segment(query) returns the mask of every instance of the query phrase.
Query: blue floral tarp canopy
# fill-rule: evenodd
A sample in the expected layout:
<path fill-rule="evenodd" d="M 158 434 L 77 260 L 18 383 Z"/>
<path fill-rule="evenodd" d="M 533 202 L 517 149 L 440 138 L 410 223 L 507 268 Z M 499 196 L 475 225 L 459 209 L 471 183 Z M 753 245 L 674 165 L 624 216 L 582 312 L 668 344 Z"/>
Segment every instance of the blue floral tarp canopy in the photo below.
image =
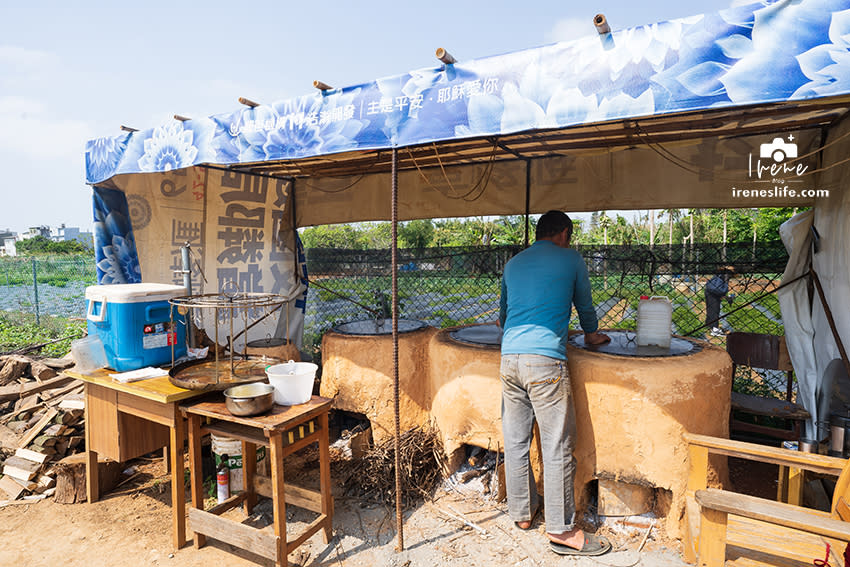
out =
<path fill-rule="evenodd" d="M 226 113 L 90 141 L 86 148 L 86 180 L 93 185 L 120 174 L 162 172 L 203 164 L 233 165 L 310 158 L 342 153 L 555 129 L 641 117 L 831 97 L 850 93 L 850 2 L 837 0 L 767 1 L 714 13 L 647 25 L 513 53 L 419 70 L 358 85 Z"/>
<path fill-rule="evenodd" d="M 798 151 L 794 188 L 815 188 L 820 146 L 847 112 L 850 101 L 850 0 L 769 0 L 724 11 L 642 26 L 497 56 L 423 69 L 358 85 L 162 126 L 87 142 L 86 178 L 95 188 L 95 227 L 100 281 L 176 281 L 180 244 L 191 242 L 213 283 L 237 279 L 243 289 L 300 292 L 286 282 L 295 271 L 281 269 L 280 258 L 299 258 L 294 227 L 391 218 L 390 175 L 392 159 L 397 159 L 399 219 L 535 213 L 555 208 L 568 211 L 699 207 L 808 206 L 815 200 L 782 193 L 770 200 L 741 194 L 741 187 L 764 187 L 761 147 L 778 145 Z"/>

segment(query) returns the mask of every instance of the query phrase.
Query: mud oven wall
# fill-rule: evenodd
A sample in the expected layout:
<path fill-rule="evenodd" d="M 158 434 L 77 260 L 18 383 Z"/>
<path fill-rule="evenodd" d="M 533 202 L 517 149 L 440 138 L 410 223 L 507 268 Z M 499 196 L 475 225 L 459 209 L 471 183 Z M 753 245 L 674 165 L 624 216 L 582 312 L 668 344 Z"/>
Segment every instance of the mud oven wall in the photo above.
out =
<path fill-rule="evenodd" d="M 690 355 L 659 358 L 628 358 L 586 351 L 568 346 L 568 362 L 575 400 L 578 434 L 576 442 L 576 499 L 580 510 L 588 505 L 588 483 L 595 479 L 616 480 L 669 491 L 670 501 L 665 503 L 667 532 L 674 537 L 680 534 L 689 455 L 681 434 L 688 432 L 728 438 L 732 364 L 725 350 L 701 342 L 702 349 Z M 446 453 L 451 456 L 467 444 L 494 450 L 503 446 L 500 415 L 499 348 L 461 344 L 448 336 L 452 329 L 439 330 L 428 328 L 399 335 L 399 365 L 402 430 L 433 421 L 440 429 Z M 335 408 L 365 414 L 371 421 L 376 443 L 393 435 L 392 336 L 354 337 L 331 332 L 324 337 L 321 395 L 335 398 Z M 726 477 L 722 464 L 714 470 L 720 480 Z"/>

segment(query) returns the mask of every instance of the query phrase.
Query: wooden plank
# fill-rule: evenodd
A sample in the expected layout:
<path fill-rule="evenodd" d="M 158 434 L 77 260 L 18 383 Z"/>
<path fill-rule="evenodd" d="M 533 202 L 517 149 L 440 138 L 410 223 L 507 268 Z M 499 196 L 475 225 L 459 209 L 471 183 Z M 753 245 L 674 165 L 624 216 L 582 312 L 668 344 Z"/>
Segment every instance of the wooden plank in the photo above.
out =
<path fill-rule="evenodd" d="M 18 447 L 24 448 L 31 443 L 52 420 L 58 413 L 57 409 L 50 408 L 36 424 L 34 427 L 30 428 L 27 432 L 21 439 L 18 444 Z"/>
<path fill-rule="evenodd" d="M 784 558 L 784 561 L 767 561 L 768 565 L 784 565 L 788 563 L 799 565 L 801 561 L 810 567 L 814 558 L 823 558 L 827 539 L 819 535 L 806 533 L 754 519 L 730 515 L 728 519 L 727 538 L 727 562 L 739 557 L 756 558 L 765 555 Z M 832 546 L 836 566 L 843 563 L 837 560 L 843 551 L 843 546 Z M 818 512 L 826 518 L 828 514 Z"/>
<path fill-rule="evenodd" d="M 308 526 L 298 537 L 291 541 L 287 541 L 287 549 L 291 552 L 303 543 L 326 524 L 327 516 L 321 515 L 308 525 Z"/>
<path fill-rule="evenodd" d="M 189 521 L 189 528 L 193 531 L 251 552 L 274 561 L 278 561 L 277 549 L 279 537 L 247 525 L 235 522 L 196 508 L 190 508 L 188 517 Z"/>
<path fill-rule="evenodd" d="M 710 454 L 718 454 L 736 457 L 748 460 L 756 460 L 782 466 L 794 467 L 827 475 L 839 476 L 849 460 L 834 457 L 767 446 L 689 433 L 685 433 L 683 437 L 689 444 L 707 448 Z"/>
<path fill-rule="evenodd" d="M 23 385 L 17 384 L 0 387 L 0 402 L 19 399 L 30 395 L 55 388 L 73 380 L 69 375 L 61 374 L 53 378 L 40 383 L 34 381 Z"/>
<path fill-rule="evenodd" d="M 268 445 L 269 441 L 264 434 L 262 429 L 253 428 L 243 424 L 222 422 L 214 422 L 203 427 L 204 433 L 211 433 L 236 439 L 259 445 Z"/>
<path fill-rule="evenodd" d="M 246 493 L 239 493 L 231 496 L 222 502 L 218 503 L 218 504 L 205 512 L 218 516 L 231 509 L 240 505 L 246 498 Z"/>
<path fill-rule="evenodd" d="M 835 511 L 841 520 L 846 521 L 850 521 L 850 507 L 844 497 L 840 495 L 836 504 Z"/>
<path fill-rule="evenodd" d="M 767 398 L 745 394 L 737 392 L 732 392 L 731 397 L 731 409 L 734 411 L 741 411 L 753 414 L 771 417 L 798 420 L 806 420 L 811 417 L 810 413 L 801 406 L 795 403 L 773 398 Z"/>
<path fill-rule="evenodd" d="M 12 477 L 2 476 L 0 479 L 0 490 L 7 494 L 10 500 L 15 500 L 26 490 L 18 483 L 13 480 Z"/>
<path fill-rule="evenodd" d="M 35 477 L 42 465 L 23 458 L 13 456 L 6 459 L 3 468 L 3 474 L 22 480 L 28 481 Z"/>
<path fill-rule="evenodd" d="M 285 483 L 284 488 L 284 495 L 286 504 L 295 506 L 318 513 L 322 513 L 321 494 L 319 491 L 303 488 Z M 271 479 L 265 476 L 254 476 L 254 489 L 258 495 L 268 498 L 273 498 L 273 493 Z"/>
<path fill-rule="evenodd" d="M 763 521 L 810 533 L 845 541 L 850 542 L 850 523 L 830 518 L 825 518 L 821 513 L 815 514 L 809 509 L 778 502 L 771 501 L 747 495 L 734 493 L 716 489 L 707 489 L 696 492 L 696 498 L 704 510 L 710 509 Z"/>
<path fill-rule="evenodd" d="M 36 463 L 42 464 L 46 461 L 47 457 L 45 454 L 30 450 L 22 448 L 17 448 L 15 454 L 16 457 L 20 457 Z"/>

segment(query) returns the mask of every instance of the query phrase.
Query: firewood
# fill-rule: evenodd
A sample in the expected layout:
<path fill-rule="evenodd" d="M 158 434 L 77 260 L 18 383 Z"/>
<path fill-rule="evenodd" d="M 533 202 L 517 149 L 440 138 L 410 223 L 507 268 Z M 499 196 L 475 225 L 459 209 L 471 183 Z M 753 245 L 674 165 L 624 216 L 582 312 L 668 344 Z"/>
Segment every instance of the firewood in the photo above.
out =
<path fill-rule="evenodd" d="M 15 380 L 25 374 L 30 366 L 30 359 L 22 356 L 12 355 L 6 357 L 1 370 L 0 368 L 0 384 L 5 384 Z"/>
<path fill-rule="evenodd" d="M 83 412 L 80 410 L 63 411 L 58 418 L 60 418 L 59 422 L 63 425 L 65 425 L 69 430 L 79 423 L 83 420 Z"/>
<path fill-rule="evenodd" d="M 13 430 L 4 426 L 0 425 L 0 448 L 10 451 L 14 450 L 18 445 L 18 434 Z"/>
<path fill-rule="evenodd" d="M 34 491 L 38 493 L 42 493 L 47 490 L 54 487 L 56 483 L 55 478 L 44 474 L 40 474 L 36 479 L 37 486 Z"/>
<path fill-rule="evenodd" d="M 41 435 L 35 439 L 32 444 L 39 447 L 45 448 L 54 446 L 57 443 L 58 439 L 57 437 L 48 435 Z"/>
<path fill-rule="evenodd" d="M 36 425 L 29 430 L 19 442 L 19 447 L 26 447 L 34 440 L 55 416 L 58 412 L 55 408 L 50 408 Z"/>
<path fill-rule="evenodd" d="M 54 500 L 59 503 L 68 504 L 83 502 L 87 500 L 86 481 L 86 456 L 84 452 L 64 458 L 56 464 L 56 490 L 54 496 Z M 118 462 L 98 459 L 99 494 L 105 494 L 115 487 L 121 476 L 124 467 Z"/>
<path fill-rule="evenodd" d="M 34 492 L 37 488 L 38 484 L 32 480 L 27 481 L 11 476 L 12 480 L 19 484 L 21 487 L 30 492 Z"/>
<path fill-rule="evenodd" d="M 28 425 L 27 421 L 11 421 L 5 427 L 10 430 L 17 435 L 20 435 L 28 429 Z"/>
<path fill-rule="evenodd" d="M 46 410 L 40 410 L 33 413 L 27 420 L 26 424 L 27 430 L 37 425 L 42 419 L 46 413 Z"/>
<path fill-rule="evenodd" d="M 46 455 L 41 453 L 23 448 L 18 448 L 15 452 L 15 456 L 40 464 L 44 463 L 46 459 Z"/>
<path fill-rule="evenodd" d="M 39 361 L 33 361 L 30 365 L 30 374 L 40 383 L 46 380 L 54 377 L 58 375 L 58 372 L 52 368 Z"/>
<path fill-rule="evenodd" d="M 55 424 L 55 423 L 44 429 L 43 434 L 50 436 L 60 436 L 67 428 L 66 426 L 59 424 Z"/>
<path fill-rule="evenodd" d="M 14 456 L 7 458 L 3 466 L 3 474 L 7 475 L 20 480 L 28 481 L 35 477 L 42 465 L 19 457 Z"/>
<path fill-rule="evenodd" d="M 11 477 L 7 476 L 2 476 L 0 479 L 0 490 L 6 494 L 10 500 L 15 500 L 26 490 Z"/>
<path fill-rule="evenodd" d="M 60 374 L 55 377 L 44 381 L 40 383 L 32 381 L 24 385 L 12 384 L 4 386 L 0 386 L 0 401 L 13 400 L 46 390 L 53 389 L 71 382 L 82 383 L 64 374 Z"/>
<path fill-rule="evenodd" d="M 21 411 L 36 407 L 39 404 L 40 400 L 39 394 L 32 394 L 25 397 L 20 398 L 15 404 L 15 411 Z"/>
<path fill-rule="evenodd" d="M 66 398 L 61 401 L 58 406 L 61 410 L 72 410 L 81 411 L 85 409 L 85 403 L 84 399 L 70 398 Z"/>
<path fill-rule="evenodd" d="M 70 359 L 45 358 L 38 361 L 45 365 L 56 370 L 65 370 L 75 365 L 74 360 Z"/>

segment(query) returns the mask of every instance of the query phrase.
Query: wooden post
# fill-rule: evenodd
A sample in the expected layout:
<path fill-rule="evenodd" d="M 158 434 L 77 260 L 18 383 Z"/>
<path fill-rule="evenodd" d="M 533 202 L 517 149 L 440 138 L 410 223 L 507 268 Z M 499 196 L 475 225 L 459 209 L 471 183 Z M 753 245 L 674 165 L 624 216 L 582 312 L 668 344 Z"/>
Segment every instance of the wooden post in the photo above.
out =
<path fill-rule="evenodd" d="M 203 480 L 200 438 L 200 416 L 196 415 L 189 415 L 188 420 L 188 435 L 190 451 L 189 455 L 192 503 L 193 507 L 202 511 L 204 510 Z M 194 533 L 194 544 L 196 548 L 204 547 L 206 540 L 206 536 L 196 531 Z"/>
<path fill-rule="evenodd" d="M 257 445 L 243 440 L 242 445 L 243 488 L 246 495 L 244 503 L 244 510 L 246 515 L 250 515 L 257 502 L 257 495 L 254 480 L 256 474 L 257 462 Z"/>
<path fill-rule="evenodd" d="M 269 439 L 273 506 L 273 523 L 277 549 L 275 561 L 276 567 L 287 567 L 286 514 L 285 491 L 282 446 L 282 431 L 273 431 Z"/>
<path fill-rule="evenodd" d="M 696 563 L 701 536 L 700 523 L 700 515 L 699 506 L 695 499 L 695 491 L 707 488 L 708 460 L 708 448 L 690 444 L 688 448 L 689 454 L 689 472 L 686 496 L 686 513 L 685 530 L 683 544 L 683 553 L 685 560 L 689 563 Z"/>
<path fill-rule="evenodd" d="M 185 422 L 176 404 L 172 404 L 173 418 L 173 426 L 169 428 L 170 434 L 169 445 L 167 455 L 170 461 L 172 509 L 173 539 L 175 549 L 180 549 L 186 542 L 186 534 L 185 521 L 186 507 L 184 469 L 185 471 L 184 456 Z"/>
<path fill-rule="evenodd" d="M 323 541 L 326 545 L 332 537 L 333 502 L 330 469 L 329 435 L 328 426 L 328 412 L 323 412 L 319 419 L 319 426 L 321 430 L 318 441 L 320 457 L 320 478 L 321 510 L 323 515 L 326 515 L 325 523 L 323 529 Z"/>
<path fill-rule="evenodd" d="M 703 507 L 701 514 L 699 541 L 699 567 L 723 567 L 725 563 L 727 518 L 727 513 Z"/>

